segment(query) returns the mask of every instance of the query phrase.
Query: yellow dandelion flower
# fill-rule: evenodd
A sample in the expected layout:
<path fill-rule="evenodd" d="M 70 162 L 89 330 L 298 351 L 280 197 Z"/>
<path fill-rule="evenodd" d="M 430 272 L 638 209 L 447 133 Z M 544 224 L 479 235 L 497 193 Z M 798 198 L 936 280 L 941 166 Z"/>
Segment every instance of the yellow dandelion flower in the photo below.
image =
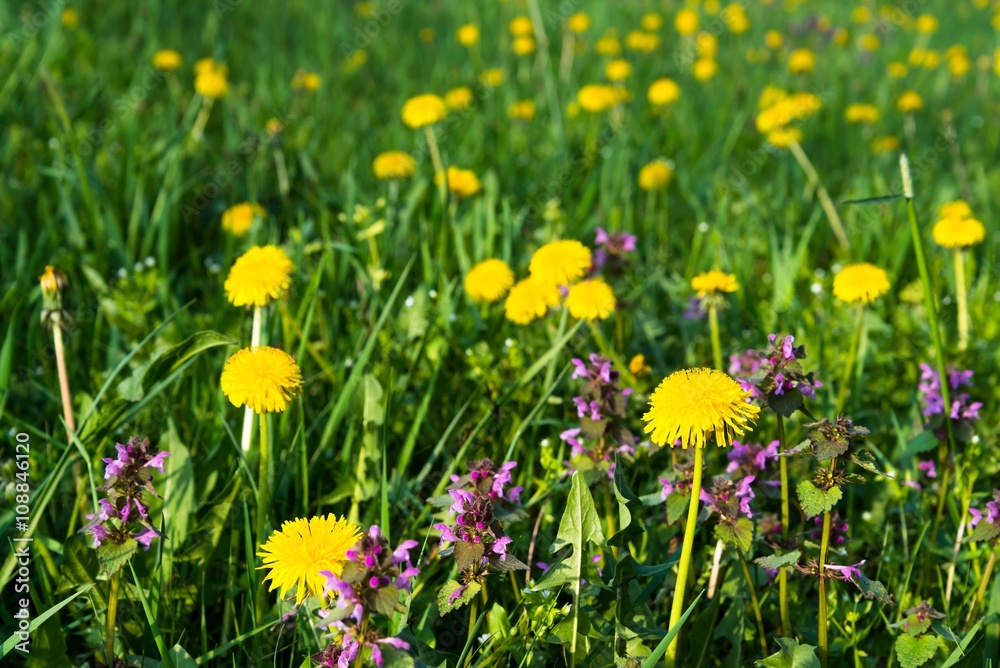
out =
<path fill-rule="evenodd" d="M 923 101 L 921 96 L 913 90 L 907 90 L 897 100 L 896 106 L 899 111 L 905 113 L 912 113 L 923 109 Z"/>
<path fill-rule="evenodd" d="M 872 140 L 870 144 L 870 151 L 873 153 L 883 153 L 897 150 L 900 145 L 899 139 L 891 135 L 886 136 L 877 137 Z"/>
<path fill-rule="evenodd" d="M 622 47 L 618 39 L 612 35 L 605 35 L 598 40 L 595 46 L 596 52 L 600 55 L 610 56 L 615 57 L 621 54 Z"/>
<path fill-rule="evenodd" d="M 688 8 L 683 8 L 676 13 L 675 20 L 675 30 L 680 35 L 686 36 L 695 34 L 699 28 L 699 17 L 695 10 Z"/>
<path fill-rule="evenodd" d="M 301 91 L 314 92 L 319 89 L 321 82 L 321 78 L 318 74 L 299 69 L 293 76 L 291 84 L 292 90 Z"/>
<path fill-rule="evenodd" d="M 44 272 L 39 278 L 40 286 L 44 296 L 48 299 L 50 299 L 65 290 L 68 285 L 68 279 L 65 273 L 51 265 L 47 265 Z"/>
<path fill-rule="evenodd" d="M 531 276 L 516 283 L 510 290 L 505 302 L 505 317 L 516 324 L 525 325 L 541 317 L 545 316 L 549 308 L 558 304 L 560 296 L 558 287 L 554 284 L 543 282 Z"/>
<path fill-rule="evenodd" d="M 762 91 L 758 100 L 758 105 L 761 110 L 768 109 L 776 105 L 783 100 L 788 97 L 788 93 L 784 90 L 775 86 L 767 85 Z"/>
<path fill-rule="evenodd" d="M 916 27 L 919 32 L 926 34 L 931 34 L 937 31 L 939 26 L 939 22 L 937 18 L 932 15 L 926 14 L 922 14 L 917 18 Z"/>
<path fill-rule="evenodd" d="M 536 49 L 536 44 L 535 39 L 529 35 L 516 37 L 513 42 L 512 49 L 516 55 L 525 56 L 533 54 Z"/>
<path fill-rule="evenodd" d="M 68 8 L 61 13 L 61 22 L 63 26 L 71 30 L 75 29 L 78 25 L 79 19 L 78 11 Z"/>
<path fill-rule="evenodd" d="M 577 34 L 585 32 L 591 26 L 591 19 L 589 15 L 583 12 L 579 12 L 571 15 L 566 21 L 566 25 L 569 30 Z"/>
<path fill-rule="evenodd" d="M 217 65 L 213 58 L 209 57 L 198 59 L 193 66 L 193 70 L 196 76 L 212 70 L 216 69 Z"/>
<path fill-rule="evenodd" d="M 528 36 L 532 35 L 534 30 L 532 22 L 528 16 L 517 16 L 509 23 L 509 30 L 512 36 L 519 37 Z"/>
<path fill-rule="evenodd" d="M 284 351 L 268 346 L 259 346 L 255 348 L 245 348 L 235 353 L 226 361 L 221 377 L 220 385 L 224 394 L 235 407 L 246 406 L 258 414 L 278 412 L 284 412 L 292 398 L 301 392 L 302 384 L 301 371 L 293 358 Z"/>
<path fill-rule="evenodd" d="M 783 36 L 779 31 L 771 29 L 765 33 L 765 45 L 769 48 L 774 50 L 780 48 L 783 44 Z"/>
<path fill-rule="evenodd" d="M 813 72 L 815 65 L 815 55 L 811 50 L 804 48 L 793 50 L 789 55 L 788 62 L 788 69 L 791 74 L 805 74 Z"/>
<path fill-rule="evenodd" d="M 695 42 L 698 55 L 702 58 L 714 59 L 718 52 L 718 40 L 712 33 L 706 32 L 702 32 L 697 35 Z"/>
<path fill-rule="evenodd" d="M 300 604 L 310 595 L 323 599 L 326 579 L 320 572 L 329 571 L 336 575 L 340 575 L 347 560 L 347 551 L 354 547 L 362 536 L 360 528 L 332 514 L 304 519 L 297 519 L 284 522 L 280 530 L 276 530 L 260 548 L 258 555 L 264 559 L 260 569 L 270 569 L 264 580 L 271 580 L 270 591 L 278 587 L 281 598 L 294 586 L 296 590 L 296 604 Z"/>
<path fill-rule="evenodd" d="M 616 59 L 609 62 L 605 69 L 605 76 L 610 80 L 616 82 L 621 82 L 628 78 L 632 72 L 632 66 L 627 60 L 621 59 Z"/>
<path fill-rule="evenodd" d="M 478 26 L 474 24 L 465 24 L 456 31 L 456 38 L 460 44 L 467 47 L 471 47 L 479 41 L 480 35 L 480 31 Z"/>
<path fill-rule="evenodd" d="M 713 369 L 695 368 L 678 371 L 661 381 L 650 397 L 649 410 L 642 418 L 646 423 L 644 431 L 651 434 L 651 439 L 655 444 L 673 446 L 679 438 L 682 448 L 692 447 L 704 448 L 713 434 L 718 447 L 729 446 L 734 436 L 741 436 L 752 428 L 760 411 L 759 407 L 747 402 L 749 395 L 740 384 L 724 373 Z"/>
<path fill-rule="evenodd" d="M 861 24 L 867 23 L 871 18 L 870 10 L 866 7 L 862 6 L 858 6 L 853 9 L 851 15 L 852 20 L 854 23 Z"/>
<path fill-rule="evenodd" d="M 890 285 L 886 272 L 871 263 L 863 262 L 846 266 L 835 276 L 833 284 L 833 293 L 836 298 L 846 303 L 870 303 L 888 292 Z"/>
<path fill-rule="evenodd" d="M 480 262 L 470 269 L 465 278 L 464 283 L 465 291 L 475 303 L 494 303 L 506 295 L 514 283 L 514 275 L 507 263 L 498 259 L 488 259 Z"/>
<path fill-rule="evenodd" d="M 445 102 L 440 96 L 432 94 L 426 94 L 409 98 L 402 108 L 402 120 L 409 128 L 418 129 L 439 122 L 444 119 L 447 113 L 447 108 Z"/>
<path fill-rule="evenodd" d="M 447 168 L 447 185 L 450 192 L 455 196 L 461 199 L 472 196 L 481 190 L 481 184 L 475 173 L 470 170 L 462 169 L 452 166 Z M 435 175 L 435 183 L 439 185 L 444 181 L 443 175 L 439 173 Z"/>
<path fill-rule="evenodd" d="M 748 31 L 750 27 L 750 22 L 744 10 L 742 5 L 734 3 L 727 6 L 723 16 L 729 30 L 734 34 L 742 34 Z"/>
<path fill-rule="evenodd" d="M 571 286 L 566 300 L 566 305 L 572 317 L 586 321 L 603 320 L 610 316 L 614 311 L 616 306 L 616 298 L 610 286 L 601 277 L 578 282 Z"/>
<path fill-rule="evenodd" d="M 253 247 L 237 259 L 230 271 L 224 285 L 228 300 L 235 306 L 262 306 L 281 296 L 290 285 L 294 265 L 283 250 L 273 245 Z"/>
<path fill-rule="evenodd" d="M 660 45 L 660 38 L 655 34 L 637 30 L 626 33 L 625 40 L 625 45 L 629 50 L 642 53 L 651 53 Z"/>
<path fill-rule="evenodd" d="M 266 214 L 264 209 L 258 203 L 244 202 L 232 206 L 223 212 L 222 218 L 221 222 L 223 229 L 238 237 L 245 235 L 257 217 L 264 217 Z"/>
<path fill-rule="evenodd" d="M 661 15 L 655 12 L 648 12 L 642 16 L 640 23 L 643 30 L 654 32 L 660 30 L 663 24 L 663 19 Z"/>
<path fill-rule="evenodd" d="M 697 292 L 697 296 L 701 298 L 723 292 L 730 293 L 737 291 L 740 287 L 735 275 L 726 273 L 719 270 L 711 270 L 694 277 L 691 282 L 691 287 Z"/>
<path fill-rule="evenodd" d="M 659 107 L 669 106 L 675 104 L 680 98 L 681 94 L 681 90 L 678 84 L 670 78 L 660 78 L 653 82 L 649 87 L 647 93 L 647 98 L 652 105 Z"/>
<path fill-rule="evenodd" d="M 940 219 L 933 228 L 932 232 L 936 243 L 943 247 L 953 249 L 963 249 L 982 242 L 985 238 L 985 228 L 982 222 L 974 218 L 971 210 L 966 202 L 962 200 L 957 200 L 942 205 L 939 209 Z"/>
<path fill-rule="evenodd" d="M 534 101 L 530 100 L 520 100 L 511 104 L 508 110 L 508 114 L 511 118 L 519 120 L 530 121 L 535 117 L 537 109 Z"/>
<path fill-rule="evenodd" d="M 569 285 L 583 277 L 591 266 L 591 250 L 577 240 L 560 240 L 548 243 L 540 247 L 534 254 L 530 262 L 529 269 L 531 276 L 540 282 L 554 286 Z"/>
<path fill-rule="evenodd" d="M 204 69 L 196 75 L 195 82 L 195 86 L 196 92 L 206 98 L 213 99 L 218 99 L 225 96 L 228 92 L 229 87 L 225 69 L 213 66 L 210 68 Z"/>
<path fill-rule="evenodd" d="M 937 50 L 927 50 L 924 54 L 922 65 L 924 68 L 929 70 L 937 68 L 941 63 L 942 57 Z"/>
<path fill-rule="evenodd" d="M 709 80 L 715 76 L 718 70 L 718 66 L 715 60 L 707 58 L 700 58 L 695 60 L 692 66 L 692 73 L 695 78 L 700 81 L 705 81 Z"/>
<path fill-rule="evenodd" d="M 908 68 L 905 63 L 894 61 L 887 66 L 887 74 L 892 78 L 904 78 L 908 73 Z"/>
<path fill-rule="evenodd" d="M 389 180 L 410 178 L 415 173 L 415 160 L 410 154 L 400 151 L 390 151 L 379 154 L 374 160 L 372 164 L 372 169 L 375 176 L 381 180 Z"/>
<path fill-rule="evenodd" d="M 964 53 L 958 53 L 948 58 L 947 62 L 949 71 L 952 77 L 956 78 L 960 78 L 967 74 L 970 69 L 972 64 L 970 58 Z"/>
<path fill-rule="evenodd" d="M 785 126 L 774 129 L 767 133 L 766 137 L 766 141 L 773 146 L 777 148 L 787 148 L 793 144 L 797 144 L 801 142 L 803 136 L 800 129 L 792 126 Z"/>
<path fill-rule="evenodd" d="M 871 104 L 850 104 L 845 111 L 845 118 L 848 122 L 855 123 L 874 123 L 878 121 L 880 116 L 879 108 Z"/>
<path fill-rule="evenodd" d="M 973 216 L 971 209 L 964 200 L 956 200 L 954 201 L 945 203 L 940 206 L 938 211 L 941 218 L 952 218 L 963 219 Z"/>
<path fill-rule="evenodd" d="M 651 368 L 646 362 L 646 360 L 643 354 L 639 353 L 632 357 L 628 366 L 630 373 L 634 376 L 639 377 L 647 375 L 650 372 Z"/>
<path fill-rule="evenodd" d="M 152 61 L 154 68 L 161 71 L 168 72 L 177 70 L 182 64 L 182 57 L 180 53 L 175 50 L 168 49 L 157 51 L 153 56 Z"/>
<path fill-rule="evenodd" d="M 880 47 L 881 43 L 877 35 L 873 34 L 865 34 L 859 38 L 859 45 L 862 50 L 869 51 L 877 51 Z"/>
<path fill-rule="evenodd" d="M 664 160 L 656 160 L 644 166 L 640 171 L 638 177 L 638 183 L 640 188 L 647 191 L 657 191 L 666 189 L 672 178 L 673 170 L 670 164 Z"/>
<path fill-rule="evenodd" d="M 473 92 L 467 87 L 463 86 L 450 90 L 446 93 L 444 98 L 445 104 L 449 110 L 457 111 L 465 109 L 471 106 L 473 101 Z"/>
<path fill-rule="evenodd" d="M 596 84 L 582 86 L 577 96 L 577 101 L 582 109 L 591 113 L 601 113 L 615 106 L 620 100 L 620 95 L 612 86 Z"/>
<path fill-rule="evenodd" d="M 480 81 L 485 85 L 491 88 L 499 87 L 504 82 L 504 73 L 502 69 L 498 68 L 492 68 L 483 72 L 480 77 Z"/>
<path fill-rule="evenodd" d="M 836 28 L 832 35 L 832 41 L 839 46 L 846 46 L 850 41 L 850 32 L 843 28 Z"/>

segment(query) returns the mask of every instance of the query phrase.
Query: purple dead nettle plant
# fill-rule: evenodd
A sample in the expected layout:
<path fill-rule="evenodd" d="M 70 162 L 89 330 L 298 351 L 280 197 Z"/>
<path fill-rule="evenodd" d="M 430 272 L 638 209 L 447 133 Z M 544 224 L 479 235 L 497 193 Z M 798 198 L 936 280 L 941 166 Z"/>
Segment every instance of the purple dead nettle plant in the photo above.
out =
<path fill-rule="evenodd" d="M 508 551 L 513 540 L 505 532 L 504 525 L 523 518 L 525 514 L 520 509 L 520 495 L 524 488 L 512 486 L 512 470 L 518 465 L 514 460 L 497 466 L 489 459 L 467 463 L 468 473 L 461 476 L 453 475 L 447 496 L 431 498 L 430 503 L 442 509 L 447 509 L 456 517 L 452 523 L 437 523 L 433 527 L 441 532 L 441 541 L 451 545 L 439 553 L 443 557 L 454 555 L 459 573 L 458 579 L 449 582 L 441 590 L 438 597 L 440 613 L 443 615 L 472 601 L 477 593 L 485 591 L 487 577 L 492 574 L 528 569 L 526 565 Z"/>
<path fill-rule="evenodd" d="M 628 256 L 636 250 L 637 236 L 623 232 L 609 233 L 599 226 L 596 230 L 595 248 L 592 257 L 591 275 L 600 272 L 610 277 L 618 277 L 624 274 L 631 266 L 631 261 Z"/>
<path fill-rule="evenodd" d="M 388 634 L 385 629 L 395 613 L 406 610 L 400 603 L 400 592 L 410 592 L 413 578 L 421 572 L 412 563 L 410 551 L 419 545 L 415 540 L 405 540 L 393 551 L 378 525 L 372 525 L 346 555 L 347 560 L 339 576 L 330 571 L 320 572 L 326 579 L 325 594 L 336 602 L 336 606 L 318 611 L 322 620 L 318 626 L 331 632 L 332 641 L 320 652 L 310 658 L 320 666 L 338 667 L 354 665 L 358 658 L 368 659 L 381 668 L 387 661 L 391 665 L 400 665 L 389 655 L 395 652 L 404 653 L 410 648 L 406 641 Z"/>
<path fill-rule="evenodd" d="M 627 427 L 627 407 L 632 388 L 621 388 L 619 373 L 608 359 L 596 354 L 590 354 L 588 364 L 577 358 L 573 358 L 574 372 L 571 379 L 580 379 L 584 381 L 580 394 L 572 399 L 580 425 L 560 432 L 560 439 L 571 445 L 571 455 L 567 464 L 570 474 L 577 470 L 583 471 L 591 484 L 602 477 L 613 478 L 616 454 L 630 458 L 634 456 L 637 439 Z"/>

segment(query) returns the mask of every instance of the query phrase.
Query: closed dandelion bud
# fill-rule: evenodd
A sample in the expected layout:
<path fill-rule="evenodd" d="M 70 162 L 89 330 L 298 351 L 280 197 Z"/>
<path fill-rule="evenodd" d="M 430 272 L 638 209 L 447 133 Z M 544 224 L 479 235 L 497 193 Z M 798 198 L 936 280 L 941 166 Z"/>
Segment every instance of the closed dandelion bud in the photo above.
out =
<path fill-rule="evenodd" d="M 41 287 L 43 294 L 46 299 L 52 299 L 58 296 L 68 285 L 68 280 L 66 274 L 60 270 L 50 265 L 46 265 L 45 271 L 39 278 Z"/>

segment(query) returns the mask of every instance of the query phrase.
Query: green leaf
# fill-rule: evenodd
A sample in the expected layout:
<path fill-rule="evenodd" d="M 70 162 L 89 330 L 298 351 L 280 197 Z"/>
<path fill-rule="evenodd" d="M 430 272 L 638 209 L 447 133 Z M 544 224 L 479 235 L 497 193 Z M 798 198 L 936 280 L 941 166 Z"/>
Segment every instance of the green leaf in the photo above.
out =
<path fill-rule="evenodd" d="M 852 451 L 850 458 L 853 463 L 862 468 L 870 472 L 887 477 L 892 477 L 879 468 L 872 453 L 867 450 L 861 449 Z"/>
<path fill-rule="evenodd" d="M 796 639 L 779 637 L 774 639 L 781 648 L 779 652 L 757 662 L 756 666 L 761 666 L 765 668 L 820 668 L 820 662 L 815 653 L 816 647 L 799 643 Z"/>
<path fill-rule="evenodd" d="M 12 364 L 14 335 L 15 330 L 15 326 L 18 322 L 15 314 L 8 326 L 6 335 L 3 343 L 0 347 L 0 393 L 3 393 L 8 388 Z"/>
<path fill-rule="evenodd" d="M 382 668 L 412 668 L 415 664 L 414 660 L 408 652 L 384 645 L 380 646 L 383 659 Z"/>
<path fill-rule="evenodd" d="M 465 605 L 473 599 L 479 592 L 481 588 L 480 584 L 475 582 L 471 582 L 454 601 L 450 601 L 451 595 L 462 587 L 459 582 L 452 580 L 448 582 L 439 590 L 437 600 L 438 600 L 439 614 L 442 616 Z"/>
<path fill-rule="evenodd" d="M 754 560 L 755 564 L 762 568 L 772 570 L 791 566 L 797 563 L 801 555 L 800 550 L 793 550 L 783 554 L 774 554 L 767 556 L 758 558 Z"/>
<path fill-rule="evenodd" d="M 60 572 L 63 577 L 63 581 L 60 591 L 71 588 L 73 586 L 95 582 L 100 569 L 100 565 L 96 554 L 89 541 L 76 534 L 64 543 L 62 561 L 60 567 Z"/>
<path fill-rule="evenodd" d="M 980 521 L 969 535 L 963 542 L 976 542 L 991 541 L 1000 535 L 1000 526 L 986 521 Z"/>
<path fill-rule="evenodd" d="M 667 499 L 667 514 L 668 524 L 673 524 L 685 514 L 689 507 L 690 499 L 690 495 L 670 494 Z"/>
<path fill-rule="evenodd" d="M 891 203 L 902 199 L 904 196 L 900 194 L 889 195 L 877 196 L 866 198 L 850 200 L 844 200 L 840 202 L 843 205 L 874 205 Z"/>
<path fill-rule="evenodd" d="M 384 392 L 382 387 L 373 374 L 366 374 L 363 379 L 364 395 L 363 423 L 366 427 L 372 425 L 381 425 L 384 421 L 384 408 L 382 399 Z"/>
<path fill-rule="evenodd" d="M 832 509 L 842 497 L 841 487 L 833 487 L 826 492 L 816 487 L 811 481 L 803 480 L 797 486 L 797 494 L 803 511 L 808 519 Z"/>
<path fill-rule="evenodd" d="M 861 591 L 865 598 L 877 600 L 881 603 L 891 605 L 893 600 L 887 589 L 881 582 L 867 578 L 863 573 L 861 573 L 852 577 L 850 581 L 854 583 Z"/>
<path fill-rule="evenodd" d="M 896 655 L 902 668 L 916 668 L 926 663 L 936 654 L 940 643 L 937 635 L 932 634 L 916 637 L 904 634 L 897 637 L 895 644 Z"/>
<path fill-rule="evenodd" d="M 802 407 L 804 402 L 803 396 L 799 390 L 793 389 L 789 389 L 780 394 L 776 394 L 773 390 L 767 394 L 767 405 L 776 413 L 788 418 L 792 416 L 794 412 Z"/>
<path fill-rule="evenodd" d="M 143 375 L 142 382 L 142 392 L 147 392 L 157 383 L 164 380 L 194 357 L 205 351 L 215 347 L 235 345 L 238 341 L 214 331 L 206 330 L 197 332 L 178 344 L 166 349 L 152 360 Z"/>
<path fill-rule="evenodd" d="M 982 618 L 973 625 L 966 634 L 962 640 L 949 656 L 945 663 L 940 666 L 940 668 L 951 668 L 964 658 L 970 646 L 987 618 Z"/>
<path fill-rule="evenodd" d="M 753 524 L 748 518 L 740 518 L 733 524 L 726 522 L 721 522 L 715 526 L 715 534 L 716 538 L 731 546 L 736 548 L 742 552 L 747 552 L 752 544 L 753 534 Z"/>
<path fill-rule="evenodd" d="M 556 538 L 552 545 L 550 552 L 554 553 L 566 546 L 573 546 L 581 559 L 583 545 L 588 542 L 600 547 L 604 546 L 605 540 L 599 517 L 596 510 L 594 500 L 582 474 L 578 472 L 572 476 L 572 484 L 566 506 L 560 522 Z"/>
<path fill-rule="evenodd" d="M 455 544 L 454 549 L 457 565 L 459 571 L 464 571 L 468 569 L 472 566 L 480 563 L 485 552 L 485 547 L 483 543 L 472 543 L 461 541 Z"/>
<path fill-rule="evenodd" d="M 27 631 L 29 637 L 43 624 L 50 618 L 55 615 L 63 608 L 79 596 L 93 588 L 95 584 L 86 584 L 77 589 L 74 593 L 31 619 Z M 4 642 L 0 649 L 0 658 L 4 658 L 8 654 L 22 641 L 21 636 L 17 633 L 13 633 Z"/>
<path fill-rule="evenodd" d="M 932 618 L 927 618 L 921 619 L 916 615 L 908 615 L 903 625 L 906 634 L 915 637 L 920 635 L 927 631 L 932 626 Z"/>
<path fill-rule="evenodd" d="M 635 513 L 641 510 L 642 505 L 639 499 L 628 486 L 625 476 L 625 467 L 618 461 L 616 455 L 616 464 L 613 476 L 613 485 L 614 493 L 618 502 L 619 518 L 619 529 L 608 541 L 609 545 L 625 548 L 629 541 L 641 536 L 645 529 L 639 519 L 634 519 Z"/>
<path fill-rule="evenodd" d="M 668 632 L 641 665 L 641 668 L 654 668 L 666 651 L 667 648 L 679 632 L 699 601 L 703 593 L 702 591 L 688 607 L 674 626 L 670 628 Z"/>
<path fill-rule="evenodd" d="M 135 540 L 129 538 L 126 542 L 120 545 L 109 542 L 102 543 L 97 549 L 97 555 L 101 568 L 101 573 L 108 576 L 112 575 L 122 568 L 136 551 L 138 544 Z"/>
<path fill-rule="evenodd" d="M 910 440 L 906 447 L 906 454 L 912 455 L 929 451 L 937 447 L 939 441 L 932 431 L 925 430 L 916 435 L 913 439 Z"/>

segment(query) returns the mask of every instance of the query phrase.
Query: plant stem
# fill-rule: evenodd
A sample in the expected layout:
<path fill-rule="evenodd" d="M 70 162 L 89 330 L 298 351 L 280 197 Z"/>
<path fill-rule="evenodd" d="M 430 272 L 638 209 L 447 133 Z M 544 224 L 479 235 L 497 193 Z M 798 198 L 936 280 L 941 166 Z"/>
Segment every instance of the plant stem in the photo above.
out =
<path fill-rule="evenodd" d="M 835 236 L 842 248 L 849 251 L 850 245 L 841 220 L 830 197 L 822 183 L 816 170 L 798 143 L 794 141 L 788 146 L 790 150 L 809 180 L 816 188 L 817 195 Z"/>
<path fill-rule="evenodd" d="M 555 367 L 560 355 L 556 354 L 549 360 L 544 378 L 543 391 L 551 386 L 554 379 L 555 371 Z M 553 342 L 555 344 L 561 341 L 564 335 L 568 320 L 568 308 L 562 306 L 557 332 Z"/>
<path fill-rule="evenodd" d="M 245 407 L 243 426 L 241 440 L 241 446 L 244 453 L 249 452 L 251 446 L 254 414 L 253 410 L 249 407 Z M 256 349 L 260 344 L 262 324 L 262 310 L 260 306 L 255 306 L 254 310 L 251 341 L 251 349 Z"/>
<path fill-rule="evenodd" d="M 759 641 L 761 646 L 762 656 L 767 655 L 767 640 L 758 598 L 754 584 L 745 558 L 742 553 L 737 549 L 736 551 L 739 558 L 745 580 L 747 584 L 751 599 L 751 605 L 756 621 Z"/>
<path fill-rule="evenodd" d="M 478 599 L 474 596 L 469 603 L 469 618 L 467 636 L 467 644 L 473 640 L 475 631 L 478 609 Z M 470 665 L 473 652 L 471 647 L 465 663 L 466 666 Z"/>
<path fill-rule="evenodd" d="M 846 403 L 847 396 L 854 376 L 854 368 L 862 334 L 863 322 L 863 304 L 858 304 L 857 309 L 855 323 L 855 329 L 849 350 L 848 358 L 837 397 L 835 412 L 837 415 L 842 411 Z"/>
<path fill-rule="evenodd" d="M 63 414 L 69 432 L 75 432 L 76 428 L 72 405 L 72 401 L 65 358 L 64 345 L 61 323 L 61 315 L 57 310 L 51 316 L 57 368 Z M 72 437 L 68 434 L 68 440 L 72 441 Z"/>
<path fill-rule="evenodd" d="M 724 550 L 724 543 L 720 538 L 717 542 L 715 547 L 706 598 L 711 599 L 715 596 L 719 576 L 721 569 L 721 560 Z"/>
<path fill-rule="evenodd" d="M 684 611 L 684 604 L 685 590 L 692 556 L 694 537 L 697 527 L 697 518 L 699 510 L 699 500 L 702 482 L 703 462 L 704 454 L 701 448 L 696 448 L 694 460 L 694 470 L 688 512 L 671 611 L 668 628 L 672 628 L 678 622 Z M 679 632 L 668 647 L 665 654 L 665 660 L 667 668 L 674 668 L 680 636 Z"/>
<path fill-rule="evenodd" d="M 827 668 L 828 662 L 828 608 L 826 579 L 826 564 L 829 542 L 831 523 L 831 513 L 828 509 L 823 516 L 823 523 L 819 562 L 819 614 L 818 637 L 818 653 L 822 668 Z M 830 462 L 830 472 L 835 471 L 836 457 Z"/>
<path fill-rule="evenodd" d="M 921 236 L 916 216 L 912 187 L 912 182 L 906 157 L 903 153 L 900 160 L 904 186 L 909 186 L 908 190 L 904 188 L 907 201 L 907 209 L 914 250 L 923 287 L 925 304 L 936 356 L 936 365 L 940 380 L 940 388 L 944 406 L 951 406 L 949 385 L 946 370 L 942 340 L 938 323 L 932 288 Z M 946 418 L 945 422 L 951 454 L 955 452 L 955 443 L 951 420 Z"/>
<path fill-rule="evenodd" d="M 969 319 L 966 289 L 966 283 L 964 267 L 964 253 L 962 249 L 955 248 L 953 254 L 956 288 L 958 325 L 958 347 L 959 351 L 965 351 L 968 345 L 969 327 Z"/>
<path fill-rule="evenodd" d="M 721 348 L 717 311 L 717 307 L 713 300 L 710 304 L 708 310 L 710 329 L 711 340 L 713 355 L 713 362 L 716 370 L 723 371 Z"/>
<path fill-rule="evenodd" d="M 995 548 L 990 550 L 990 555 L 978 589 L 967 619 L 967 623 L 971 622 L 974 618 L 976 612 L 981 604 L 990 581 L 997 559 L 997 552 Z"/>
<path fill-rule="evenodd" d="M 789 484 L 788 478 L 787 461 L 786 457 L 779 457 L 779 462 L 781 489 L 781 531 L 783 547 L 787 547 L 790 519 Z M 779 604 L 781 624 L 781 633 L 786 637 L 791 637 L 793 633 L 791 622 L 788 595 L 788 575 L 786 567 L 779 570 Z M 786 440 L 784 424 L 784 417 L 776 413 L 777 433 L 779 444 L 779 453 L 784 451 Z"/>
<path fill-rule="evenodd" d="M 267 506 L 269 502 L 269 453 L 268 432 L 266 414 L 260 414 L 260 451 L 258 481 L 257 512 L 257 528 L 258 544 L 263 544 L 267 512 Z"/>
<path fill-rule="evenodd" d="M 105 634 L 107 665 L 112 668 L 115 664 L 114 653 L 114 648 L 117 608 L 120 587 L 121 573 L 120 569 L 111 576 L 106 621 Z"/>
<path fill-rule="evenodd" d="M 958 559 L 958 555 L 964 535 L 966 525 L 966 521 L 960 521 L 958 530 L 953 548 L 953 553 L 951 563 L 949 563 L 944 598 L 945 596 L 945 609 L 947 610 L 950 602 L 955 572 L 955 564 Z M 962 498 L 962 508 L 960 517 L 965 518 L 968 516 L 971 503 L 971 497 L 976 476 L 974 472 L 968 473 L 968 484 Z"/>
<path fill-rule="evenodd" d="M 434 132 L 431 125 L 424 126 L 425 134 L 435 170 L 435 180 L 439 179 L 438 175 L 440 174 L 441 181 L 438 190 L 443 205 L 446 200 L 447 185 L 445 172 Z"/>
<path fill-rule="evenodd" d="M 214 103 L 214 99 L 209 97 L 203 97 L 202 105 L 191 132 L 191 136 L 194 141 L 198 142 L 202 141 L 204 129 L 207 123 L 212 107 Z"/>

